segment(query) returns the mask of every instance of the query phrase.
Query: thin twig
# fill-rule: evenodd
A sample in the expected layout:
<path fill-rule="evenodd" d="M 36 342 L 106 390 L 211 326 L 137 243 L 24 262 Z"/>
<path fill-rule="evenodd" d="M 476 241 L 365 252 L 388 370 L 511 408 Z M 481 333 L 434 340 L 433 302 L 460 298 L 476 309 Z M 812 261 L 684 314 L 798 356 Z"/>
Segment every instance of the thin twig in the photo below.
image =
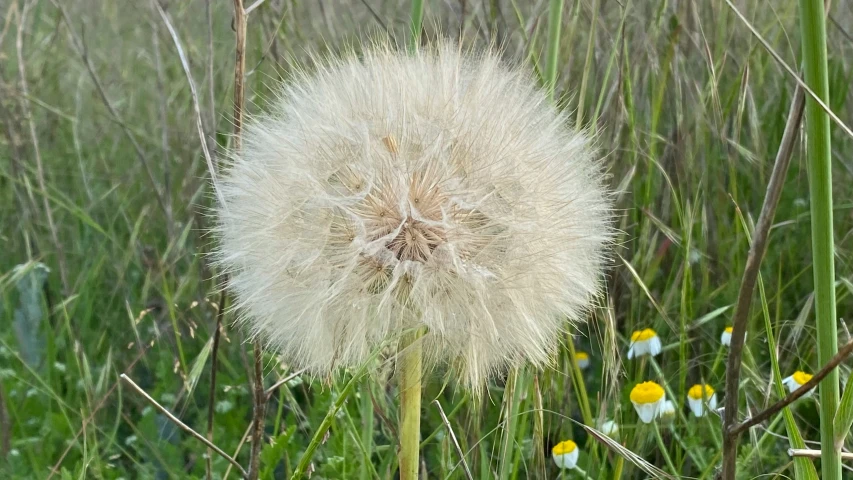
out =
<path fill-rule="evenodd" d="M 260 454 L 263 441 L 267 396 L 264 389 L 263 376 L 263 350 L 259 340 L 255 339 L 253 342 L 254 360 L 253 384 L 254 388 L 253 395 L 253 426 L 251 442 L 249 476 L 249 480 L 257 480 L 259 475 L 260 459 Z"/>
<path fill-rule="evenodd" d="M 245 54 L 247 21 L 244 13 L 243 0 L 234 0 L 235 13 L 234 20 L 234 25 L 236 32 L 234 90 L 233 130 L 234 150 L 237 151 L 242 147 L 242 137 L 241 139 L 244 102 L 245 98 L 244 88 L 245 72 Z"/>
<path fill-rule="evenodd" d="M 51 238 L 55 246 L 58 259 L 59 271 L 63 289 L 65 295 L 70 295 L 71 290 L 68 278 L 66 260 L 63 247 L 59 240 L 57 228 L 53 216 L 48 196 L 44 170 L 35 124 L 33 120 L 29 102 L 29 95 L 23 50 L 23 37 L 28 15 L 35 2 L 26 1 L 21 11 L 17 28 L 16 46 L 19 76 L 22 94 L 21 103 L 23 114 L 27 122 L 33 148 L 33 153 L 35 158 L 37 179 L 39 187 L 42 191 L 43 204 Z"/>
<path fill-rule="evenodd" d="M 797 449 L 790 448 L 788 451 L 788 455 L 792 457 L 804 457 L 808 458 L 817 459 L 821 458 L 822 450 L 802 449 Z M 841 452 L 840 455 L 842 460 L 853 460 L 853 453 L 845 452 Z"/>
<path fill-rule="evenodd" d="M 367 8 L 371 15 L 374 19 L 382 28 L 385 32 L 389 32 L 385 23 L 368 1 L 369 0 L 361 0 L 362 4 Z M 464 12 L 463 15 L 464 17 Z"/>
<path fill-rule="evenodd" d="M 216 171 L 212 157 L 208 149 L 206 137 L 203 126 L 201 111 L 196 87 L 191 72 L 188 61 L 179 38 L 167 14 L 162 8 L 156 0 L 152 0 L 156 8 L 168 30 L 175 46 L 190 87 L 191 94 L 196 121 L 197 130 L 205 159 L 209 170 L 214 191 L 224 206 L 224 201 L 218 187 L 216 175 Z"/>
<path fill-rule="evenodd" d="M 51 0 L 55 7 L 59 9 L 67 26 L 72 47 L 81 58 L 94 85 L 98 94 L 114 121 L 121 127 L 123 132 L 131 143 L 138 159 L 144 170 L 160 207 L 166 217 L 170 232 L 173 224 L 168 201 L 158 187 L 153 172 L 143 149 L 108 97 L 101 81 L 95 70 L 82 41 L 77 35 L 73 28 L 71 18 L 62 2 L 58 0 Z"/>
<path fill-rule="evenodd" d="M 235 56 L 234 91 L 233 133 L 234 143 L 233 147 L 235 151 L 239 151 L 242 145 L 242 135 L 243 115 L 245 96 L 245 53 L 247 20 L 243 0 L 234 0 L 234 24 L 236 36 Z M 263 377 L 263 350 L 259 340 L 255 339 L 253 343 L 254 358 L 253 379 L 253 408 L 251 448 L 249 467 L 249 480 L 256 480 L 259 474 L 260 460 L 260 455 L 264 431 L 265 408 L 267 397 L 264 390 Z"/>
<path fill-rule="evenodd" d="M 208 141 L 204 129 L 201 108 L 196 87 L 187 58 L 178 35 L 168 15 L 162 8 L 157 0 L 151 0 L 166 26 L 173 41 L 189 84 L 192 98 L 197 130 L 202 149 L 211 178 L 214 191 L 222 205 L 225 205 L 217 183 L 217 169 L 208 147 Z M 212 444 L 213 436 L 213 431 L 216 384 L 216 378 L 218 363 L 218 352 L 220 343 L 222 320 L 226 309 L 227 295 L 224 289 L 220 294 L 216 316 L 211 354 L 211 379 L 209 391 L 209 398 L 207 422 L 207 438 Z M 207 477 L 212 478 L 211 456 L 208 454 L 206 463 Z"/>
<path fill-rule="evenodd" d="M 163 173 L 163 179 L 165 196 L 168 200 L 172 198 L 171 193 L 171 168 L 169 138 L 169 131 L 167 111 L 167 94 L 164 75 L 160 43 L 160 30 L 155 18 L 151 20 L 152 35 L 152 46 L 154 55 L 156 75 L 156 82 L 158 94 L 161 134 L 161 142 Z M 171 200 L 166 204 L 170 210 L 169 214 L 173 216 Z M 156 0 L 152 0 L 152 5 L 160 7 Z M 167 228 L 173 228 L 170 223 Z M 173 236 L 170 231 L 169 238 Z"/>
<path fill-rule="evenodd" d="M 732 3 L 731 0 L 725 0 L 728 5 L 735 13 L 768 52 L 796 82 L 799 88 L 804 89 L 815 103 L 817 103 L 845 133 L 853 138 L 853 131 L 832 111 L 830 107 L 809 88 L 803 80 L 781 57 L 758 32 Z"/>
<path fill-rule="evenodd" d="M 727 367 L 724 421 L 723 458 L 722 480 L 735 480 L 738 434 L 732 431 L 737 420 L 741 363 L 748 316 L 760 265 L 766 251 L 769 232 L 781 194 L 803 113 L 804 103 L 804 93 L 802 88 L 796 87 L 783 136 L 777 154 L 761 212 L 755 229 L 744 272 L 733 317 L 733 329 Z"/>
<path fill-rule="evenodd" d="M 212 443 L 213 437 L 213 430 L 215 406 L 216 383 L 218 364 L 218 355 L 221 335 L 222 323 L 225 314 L 227 299 L 227 294 L 224 288 L 220 293 L 216 318 L 215 326 L 211 355 L 211 376 L 208 400 L 207 437 Z M 208 478 L 212 478 L 212 466 L 209 454 L 206 465 Z"/>
<path fill-rule="evenodd" d="M 807 382 L 781 400 L 775 403 L 761 412 L 745 420 L 732 428 L 731 433 L 737 435 L 769 418 L 807 393 L 816 387 L 820 381 L 843 361 L 853 352 L 853 341 L 850 341 L 839 350 L 836 355 Z"/>
<path fill-rule="evenodd" d="M 214 444 L 210 442 L 203 436 L 184 423 L 161 405 L 124 373 L 119 376 L 139 394 L 144 397 L 147 401 L 161 413 L 183 430 L 200 441 L 225 459 L 239 470 L 244 477 L 247 477 L 248 475 L 244 468 L 233 458 Z"/>
<path fill-rule="evenodd" d="M 245 9 L 244 14 L 246 16 L 247 16 L 253 11 L 260 6 L 266 1 L 264 0 L 256 0 L 255 2 Z"/>
<path fill-rule="evenodd" d="M 473 480 L 473 476 L 468 466 L 463 452 L 458 442 L 457 438 L 445 413 L 439 401 L 437 399 L 433 402 L 437 407 L 443 422 L 447 428 L 459 456 L 467 478 Z"/>
<path fill-rule="evenodd" d="M 233 456 L 237 457 L 248 439 L 252 429 L 252 425 L 249 424 L 241 437 L 241 439 L 236 448 Z M 222 477 L 222 480 L 226 480 L 229 476 L 231 471 L 232 465 L 228 465 Z"/>
<path fill-rule="evenodd" d="M 288 382 L 308 370 L 304 368 L 292 373 L 286 377 L 280 380 L 275 383 L 270 387 L 265 390 L 265 395 L 269 401 L 270 398 L 280 386 Z"/>
<path fill-rule="evenodd" d="M 205 0 L 205 5 L 207 25 L 207 42 L 208 52 L 207 65 L 208 87 L 208 104 L 209 116 L 208 121 L 209 123 L 207 131 L 212 133 L 216 131 L 217 123 L 215 105 L 215 81 L 214 66 L 215 54 L 213 40 L 213 16 L 211 2 L 213 0 Z M 217 145 L 214 136 L 208 136 L 209 145 L 208 149 L 212 149 Z"/>

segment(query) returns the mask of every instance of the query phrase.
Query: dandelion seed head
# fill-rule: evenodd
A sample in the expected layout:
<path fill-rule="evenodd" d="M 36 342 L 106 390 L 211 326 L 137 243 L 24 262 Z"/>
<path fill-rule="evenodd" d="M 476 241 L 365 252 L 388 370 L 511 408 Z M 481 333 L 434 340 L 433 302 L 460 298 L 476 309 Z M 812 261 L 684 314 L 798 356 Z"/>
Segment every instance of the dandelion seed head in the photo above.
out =
<path fill-rule="evenodd" d="M 566 116 L 550 105 L 526 72 L 503 64 L 494 53 L 468 54 L 448 44 L 410 54 L 380 45 L 362 55 L 324 61 L 313 73 L 302 72 L 281 89 L 268 111 L 246 124 L 242 149 L 232 153 L 219 185 L 224 202 L 217 207 L 219 247 L 216 258 L 228 272 L 242 322 L 290 362 L 318 374 L 362 363 L 379 344 L 397 339 L 407 329 L 424 329 L 423 344 L 427 365 L 445 364 L 457 370 L 463 382 L 476 389 L 491 375 L 526 361 L 539 366 L 549 361 L 567 322 L 581 320 L 600 289 L 605 247 L 611 239 L 611 204 L 587 137 L 568 126 Z"/>

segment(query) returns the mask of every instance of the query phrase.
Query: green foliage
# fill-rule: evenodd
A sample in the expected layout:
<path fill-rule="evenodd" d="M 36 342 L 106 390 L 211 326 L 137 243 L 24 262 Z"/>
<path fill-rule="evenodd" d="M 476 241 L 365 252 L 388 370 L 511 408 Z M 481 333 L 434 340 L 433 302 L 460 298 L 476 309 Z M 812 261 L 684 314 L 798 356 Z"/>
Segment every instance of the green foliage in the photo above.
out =
<path fill-rule="evenodd" d="M 212 249 L 207 212 L 212 200 L 189 87 L 171 38 L 149 2 L 64 1 L 71 27 L 52 1 L 37 0 L 21 36 L 30 94 L 24 98 L 18 85 L 17 14 L 5 7 L 8 30 L 0 28 L 0 359 L 0 479 L 52 478 L 205 478 L 207 449 L 118 382 L 118 373 L 126 373 L 162 405 L 204 436 L 209 408 L 214 408 L 213 441 L 246 466 L 249 448 L 243 440 L 252 416 L 249 346 L 231 311 L 225 318 L 214 399 L 209 398 L 211 344 L 219 286 L 206 254 Z M 616 419 L 619 443 L 659 469 L 710 480 L 720 462 L 721 420 L 714 414 L 697 420 L 686 408 L 686 389 L 697 382 L 712 385 L 722 400 L 726 351 L 719 338 L 729 321 L 747 256 L 749 231 L 757 218 L 795 84 L 723 2 L 565 1 L 558 47 L 549 50 L 548 1 L 425 2 L 422 42 L 457 36 L 468 46 L 503 45 L 507 60 L 530 63 L 532 78 L 556 75 L 555 102 L 593 132 L 612 181 L 620 231 L 605 297 L 586 324 L 574 326 L 548 370 L 523 370 L 511 381 L 494 378 L 481 399 L 455 388 L 443 371 L 432 372 L 424 386 L 421 456 L 430 478 L 465 478 L 457 449 L 432 400 L 439 400 L 475 479 L 556 478 L 550 447 L 569 438 L 581 448 L 579 465 L 591 479 L 646 478 L 647 474 L 597 441 L 580 424 Z M 261 478 L 290 478 L 310 444 L 316 448 L 307 465 L 314 478 L 394 479 L 397 459 L 397 392 L 392 355 L 380 351 L 376 364 L 363 379 L 348 371 L 332 378 L 295 377 L 272 393 L 268 408 Z M 741 386 L 741 419 L 758 411 L 784 394 L 778 381 L 797 370 L 817 371 L 807 163 L 799 146 L 789 171 L 749 323 Z M 293 64 L 312 64 L 308 52 L 333 53 L 386 28 L 403 47 L 409 38 L 411 2 L 399 0 L 321 2 L 268 0 L 249 15 L 247 111 L 260 111 L 278 83 L 294 76 Z M 204 127 L 212 149 L 220 152 L 229 144 L 233 59 L 232 2 L 211 2 L 211 42 L 204 2 L 168 2 L 168 12 L 180 36 L 196 82 Z M 820 441 L 817 402 L 804 399 L 741 438 L 739 478 L 794 474 L 789 445 Z M 851 281 L 853 140 L 834 128 L 832 140 L 837 310 L 844 321 L 853 304 Z M 853 118 L 849 89 L 853 76 L 850 12 L 835 5 L 828 24 L 830 105 L 841 119 Z M 799 17 L 795 2 L 746 2 L 744 14 L 790 66 L 799 64 Z M 628 398 L 632 387 L 645 379 L 663 383 L 677 410 L 672 420 L 658 424 L 660 435 L 639 421 Z M 660 357 L 625 358 L 632 331 L 655 328 L 664 344 Z M 19 291 L 20 264 L 35 272 L 41 262 L 50 269 L 44 288 Z M 267 387 L 294 372 L 269 351 L 264 360 Z M 110 112 L 71 38 L 84 43 L 86 56 L 120 122 Z M 44 169 L 39 173 L 23 109 L 31 110 Z M 164 201 L 159 202 L 127 132 L 139 145 Z M 836 424 L 850 426 L 852 394 L 846 392 Z M 44 208 L 47 200 L 65 258 L 61 263 Z M 213 478 L 224 478 L 230 463 L 213 454 Z M 581 370 L 570 351 L 589 353 L 590 366 Z M 21 315 L 31 318 L 27 335 L 18 334 Z M 63 291 L 60 269 L 67 271 L 70 291 Z M 326 420 L 331 429 L 310 443 Z M 839 369 L 842 380 L 849 376 L 849 361 Z M 555 68 L 546 52 L 559 52 Z"/>

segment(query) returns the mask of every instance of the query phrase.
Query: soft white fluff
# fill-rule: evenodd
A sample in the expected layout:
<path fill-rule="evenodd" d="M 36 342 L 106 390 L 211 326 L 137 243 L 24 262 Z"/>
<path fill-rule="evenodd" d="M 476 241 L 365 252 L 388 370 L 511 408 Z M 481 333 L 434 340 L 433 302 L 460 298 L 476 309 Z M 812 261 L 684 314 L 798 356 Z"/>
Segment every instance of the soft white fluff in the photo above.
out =
<path fill-rule="evenodd" d="M 380 45 L 362 56 L 325 61 L 314 73 L 301 73 L 282 89 L 268 112 L 245 126 L 243 150 L 234 152 L 219 186 L 225 203 L 218 207 L 219 262 L 227 268 L 243 321 L 289 361 L 323 375 L 336 367 L 358 365 L 383 341 L 394 341 L 408 328 L 426 328 L 423 344 L 427 365 L 446 364 L 458 370 L 461 381 L 476 389 L 492 374 L 525 361 L 540 365 L 548 361 L 568 320 L 580 320 L 601 286 L 604 246 L 610 241 L 610 203 L 586 136 L 568 126 L 567 117 L 553 108 L 528 74 L 503 64 L 494 53 L 471 55 L 449 45 L 407 54 Z"/>

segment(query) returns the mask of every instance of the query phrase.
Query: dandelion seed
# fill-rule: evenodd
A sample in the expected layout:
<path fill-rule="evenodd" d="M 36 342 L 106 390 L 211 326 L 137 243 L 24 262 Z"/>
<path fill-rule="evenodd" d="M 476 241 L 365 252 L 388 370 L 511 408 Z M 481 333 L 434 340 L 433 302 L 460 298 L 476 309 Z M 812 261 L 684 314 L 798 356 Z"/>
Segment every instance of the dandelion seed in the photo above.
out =
<path fill-rule="evenodd" d="M 639 331 L 634 331 L 632 334 L 628 354 L 629 359 L 645 355 L 656 356 L 662 351 L 662 343 L 656 332 L 650 328 Z"/>
<path fill-rule="evenodd" d="M 676 412 L 675 404 L 671 400 L 667 400 L 662 403 L 658 413 L 658 418 L 664 421 L 670 421 L 674 419 Z"/>
<path fill-rule="evenodd" d="M 552 450 L 552 457 L 556 465 L 561 469 L 573 469 L 577 466 L 577 462 L 579 455 L 579 450 L 575 442 L 571 440 L 567 440 L 557 444 Z"/>
<path fill-rule="evenodd" d="M 619 426 L 614 420 L 608 420 L 603 422 L 600 426 L 600 431 L 606 435 L 612 437 L 618 436 L 619 430 Z"/>
<path fill-rule="evenodd" d="M 658 415 L 663 405 L 666 401 L 664 389 L 658 384 L 652 381 L 648 381 L 636 385 L 632 390 L 630 394 L 630 399 L 641 420 L 645 423 L 651 423 Z"/>
<path fill-rule="evenodd" d="M 813 375 L 800 371 L 796 371 L 794 374 L 782 380 L 783 383 L 787 388 L 790 394 L 807 383 L 812 379 Z M 814 389 L 812 389 L 800 398 L 805 398 L 809 397 L 814 393 Z"/>
<path fill-rule="evenodd" d="M 579 351 L 575 353 L 575 360 L 577 364 L 580 369 L 585 369 L 589 367 L 590 363 L 589 355 L 585 352 Z"/>
<path fill-rule="evenodd" d="M 702 417 L 707 413 L 707 409 L 716 410 L 717 406 L 717 398 L 714 389 L 708 385 L 696 384 L 688 390 L 687 397 L 688 406 L 693 413 L 695 417 Z"/>
<path fill-rule="evenodd" d="M 314 73 L 299 72 L 293 84 L 283 87 L 269 110 L 245 126 L 242 150 L 233 152 L 219 184 L 223 203 L 217 207 L 220 264 L 228 271 L 242 322 L 293 366 L 324 376 L 337 368 L 360 365 L 380 344 L 399 341 L 405 332 L 426 331 L 420 339 L 426 369 L 439 364 L 452 366 L 461 382 L 477 390 L 489 376 L 526 362 L 541 366 L 550 361 L 568 320 L 581 320 L 600 289 L 605 246 L 612 239 L 610 198 L 586 137 L 567 126 L 567 116 L 551 106 L 528 73 L 503 65 L 495 53 L 469 55 L 447 45 L 404 54 L 380 45 L 362 55 L 327 61 Z"/>

